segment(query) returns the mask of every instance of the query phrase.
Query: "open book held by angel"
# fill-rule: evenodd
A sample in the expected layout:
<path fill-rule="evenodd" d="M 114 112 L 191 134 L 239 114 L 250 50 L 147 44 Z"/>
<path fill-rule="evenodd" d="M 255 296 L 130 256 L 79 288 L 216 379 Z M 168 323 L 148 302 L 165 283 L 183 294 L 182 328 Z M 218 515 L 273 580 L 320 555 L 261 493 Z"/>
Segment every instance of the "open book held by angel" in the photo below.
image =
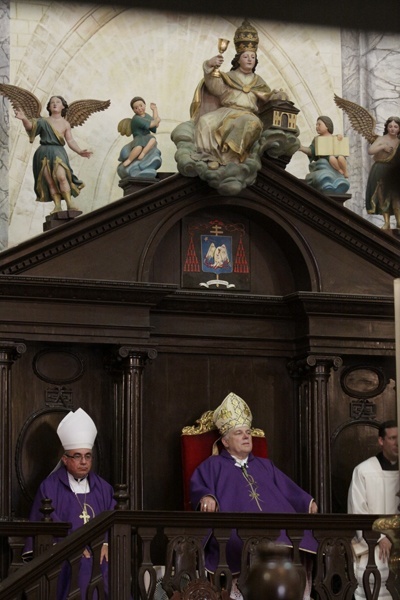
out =
<path fill-rule="evenodd" d="M 363 136 L 369 143 L 368 153 L 372 156 L 374 161 L 369 173 L 366 190 L 366 209 L 369 214 L 383 214 L 384 222 L 382 229 L 386 230 L 390 229 L 390 216 L 395 215 L 397 229 L 400 228 L 400 187 L 398 183 L 398 177 L 394 177 L 400 167 L 400 118 L 396 116 L 389 117 L 385 122 L 383 135 L 379 135 L 375 132 L 376 122 L 373 116 L 363 107 L 355 103 L 335 95 L 334 99 L 336 104 L 347 114 L 352 128 Z"/>
<path fill-rule="evenodd" d="M 81 150 L 72 135 L 72 128 L 83 124 L 92 113 L 106 110 L 110 105 L 110 100 L 104 101 L 87 99 L 73 102 L 69 105 L 62 96 L 52 96 L 46 106 L 49 116 L 44 118 L 40 116 L 42 108 L 41 103 L 34 94 L 23 88 L 8 84 L 0 84 L 0 93 L 9 99 L 13 108 L 15 117 L 21 120 L 32 144 L 36 136 L 40 135 L 40 145 L 36 151 L 33 158 L 34 187 L 37 201 L 44 202 L 54 202 L 54 208 L 52 214 L 62 210 L 61 199 L 65 200 L 68 210 L 79 210 L 73 205 L 72 197 L 78 196 L 84 185 L 73 173 L 67 154 L 64 148 L 65 144 L 80 156 L 90 158 L 92 152 L 86 149 Z"/>

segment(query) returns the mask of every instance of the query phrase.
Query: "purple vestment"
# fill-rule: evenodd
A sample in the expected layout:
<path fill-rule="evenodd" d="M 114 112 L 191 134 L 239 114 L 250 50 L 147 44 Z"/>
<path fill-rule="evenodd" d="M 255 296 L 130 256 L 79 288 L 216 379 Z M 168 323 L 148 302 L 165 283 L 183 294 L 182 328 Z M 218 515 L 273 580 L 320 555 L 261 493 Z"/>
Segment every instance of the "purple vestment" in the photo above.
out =
<path fill-rule="evenodd" d="M 274 465 L 270 460 L 249 455 L 246 472 L 247 478 L 240 467 L 235 466 L 235 460 L 226 450 L 222 450 L 220 455 L 208 457 L 195 471 L 191 479 L 190 488 L 192 507 L 197 508 L 202 497 L 208 495 L 212 496 L 217 500 L 220 512 L 256 512 L 279 513 L 308 513 L 312 497 L 302 489 Z M 242 547 L 242 542 L 234 530 L 227 545 L 227 561 L 232 573 L 240 573 L 240 562 Z M 209 538 L 206 545 L 206 567 L 213 573 L 218 565 L 219 552 L 217 543 L 214 538 Z M 306 531 L 300 548 L 313 552 L 317 551 L 317 541 Z M 279 541 L 288 542 L 287 538 L 280 536 Z"/>
<path fill-rule="evenodd" d="M 45 498 L 51 498 L 54 511 L 51 515 L 53 522 L 68 522 L 72 523 L 71 533 L 81 527 L 84 523 L 81 517 L 84 503 L 86 503 L 89 516 L 93 518 L 108 510 L 113 510 L 115 503 L 113 496 L 113 488 L 103 479 L 91 471 L 88 476 L 91 491 L 86 494 L 75 494 L 70 487 L 66 468 L 62 466 L 57 470 L 50 474 L 40 485 L 35 497 L 29 517 L 31 521 L 41 521 L 43 516 L 39 509 L 42 505 L 41 500 Z M 92 569 L 92 558 L 82 557 L 79 574 L 79 584 L 82 599 L 86 598 L 86 590 L 90 580 Z M 59 578 L 57 594 L 57 600 L 65 600 L 69 590 L 69 565 L 65 564 Z M 108 564 L 103 560 L 102 569 L 106 598 L 108 587 Z M 31 550 L 28 542 L 24 550 Z"/>

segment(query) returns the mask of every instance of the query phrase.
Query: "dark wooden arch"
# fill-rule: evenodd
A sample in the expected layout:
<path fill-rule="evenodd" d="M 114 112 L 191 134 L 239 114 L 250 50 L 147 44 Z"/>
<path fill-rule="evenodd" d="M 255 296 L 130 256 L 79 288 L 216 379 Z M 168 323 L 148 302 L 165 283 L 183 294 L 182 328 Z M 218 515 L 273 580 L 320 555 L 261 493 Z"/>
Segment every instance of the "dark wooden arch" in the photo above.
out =
<path fill-rule="evenodd" d="M 57 465 L 63 453 L 63 449 L 56 431 L 58 424 L 71 409 L 61 406 L 57 407 L 53 406 L 42 409 L 31 414 L 25 422 L 18 436 L 16 445 L 15 460 L 16 477 L 23 496 L 31 503 L 40 484 L 52 471 Z M 100 462 L 101 449 L 96 438 L 95 445 L 96 451 L 94 454 L 93 467 L 96 471 L 96 463 Z"/>
<path fill-rule="evenodd" d="M 369 419 L 360 419 L 358 420 L 350 419 L 343 423 L 333 432 L 331 437 L 332 491 L 332 501 L 334 512 L 347 512 L 347 491 L 350 484 L 352 474 L 354 467 L 374 454 L 371 450 L 374 446 L 372 434 L 374 431 L 376 442 L 376 451 L 378 451 L 377 432 L 381 422 Z M 346 439 L 342 439 L 344 435 L 351 438 L 351 443 L 346 443 Z M 357 436 L 357 431 L 362 426 L 364 430 Z"/>
<path fill-rule="evenodd" d="M 272 208 L 259 203 L 256 199 L 250 199 L 241 197 L 232 199 L 217 197 L 218 203 L 212 194 L 205 202 L 203 197 L 193 203 L 177 206 L 176 210 L 169 213 L 157 224 L 142 251 L 138 265 L 138 281 L 149 281 L 152 264 L 157 251 L 162 244 L 163 239 L 172 228 L 185 217 L 194 215 L 209 210 L 222 210 L 236 212 L 244 211 L 248 220 L 256 222 L 262 220 L 266 225 L 266 230 L 281 247 L 291 247 L 287 257 L 289 266 L 293 273 L 301 271 L 305 273 L 303 280 L 307 278 L 307 283 L 304 287 L 306 291 L 320 291 L 322 283 L 320 270 L 317 259 L 310 245 L 295 224 L 287 219 L 284 215 Z"/>
<path fill-rule="evenodd" d="M 62 454 L 62 447 L 56 432 L 56 427 L 52 426 L 52 421 L 59 423 L 70 410 L 65 407 L 48 407 L 31 414 L 24 424 L 17 438 L 15 460 L 16 476 L 23 495 L 28 501 L 32 502 L 36 491 L 41 481 L 54 469 Z"/>

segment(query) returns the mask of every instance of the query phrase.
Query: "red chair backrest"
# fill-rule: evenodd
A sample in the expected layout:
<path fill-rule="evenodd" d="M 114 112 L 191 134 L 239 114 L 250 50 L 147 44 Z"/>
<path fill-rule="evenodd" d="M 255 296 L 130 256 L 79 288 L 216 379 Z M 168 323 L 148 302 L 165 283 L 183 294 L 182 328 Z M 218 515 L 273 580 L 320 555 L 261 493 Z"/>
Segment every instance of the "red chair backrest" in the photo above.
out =
<path fill-rule="evenodd" d="M 215 441 L 220 437 L 217 429 L 200 434 L 192 435 L 181 434 L 181 448 L 183 476 L 183 488 L 184 510 L 193 510 L 190 500 L 190 480 L 193 473 L 198 466 L 212 454 L 212 448 Z M 268 454 L 266 437 L 253 436 L 253 454 L 260 457 L 267 458 Z M 218 446 L 222 449 L 222 445 L 219 441 Z"/>

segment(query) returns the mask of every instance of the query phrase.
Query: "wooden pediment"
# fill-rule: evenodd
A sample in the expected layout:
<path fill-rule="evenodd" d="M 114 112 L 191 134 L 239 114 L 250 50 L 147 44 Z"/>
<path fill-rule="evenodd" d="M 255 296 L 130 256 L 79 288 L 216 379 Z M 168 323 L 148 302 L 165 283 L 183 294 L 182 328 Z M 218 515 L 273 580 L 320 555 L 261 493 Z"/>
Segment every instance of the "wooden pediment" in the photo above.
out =
<path fill-rule="evenodd" d="M 270 269 L 277 259 L 282 261 L 281 269 L 291 271 L 294 281 L 289 287 L 289 292 L 302 291 L 367 294 L 391 294 L 392 279 L 400 274 L 399 241 L 392 233 L 385 232 L 330 198 L 314 190 L 270 161 L 265 161 L 255 184 L 235 197 L 224 197 L 197 178 L 190 178 L 174 175 L 141 191 L 136 192 L 69 223 L 27 241 L 0 254 L 0 273 L 7 275 L 20 275 L 76 278 L 80 280 L 98 280 L 180 284 L 179 265 L 175 259 L 174 273 L 162 264 L 172 260 L 168 253 L 180 251 L 179 241 L 173 238 L 180 236 L 182 219 L 205 212 L 209 215 L 244 215 L 249 221 L 251 230 L 264 232 L 265 252 L 270 252 L 272 260 L 264 262 L 264 268 Z M 253 286 L 252 292 L 279 295 L 288 291 L 283 285 L 262 289 Z"/>

